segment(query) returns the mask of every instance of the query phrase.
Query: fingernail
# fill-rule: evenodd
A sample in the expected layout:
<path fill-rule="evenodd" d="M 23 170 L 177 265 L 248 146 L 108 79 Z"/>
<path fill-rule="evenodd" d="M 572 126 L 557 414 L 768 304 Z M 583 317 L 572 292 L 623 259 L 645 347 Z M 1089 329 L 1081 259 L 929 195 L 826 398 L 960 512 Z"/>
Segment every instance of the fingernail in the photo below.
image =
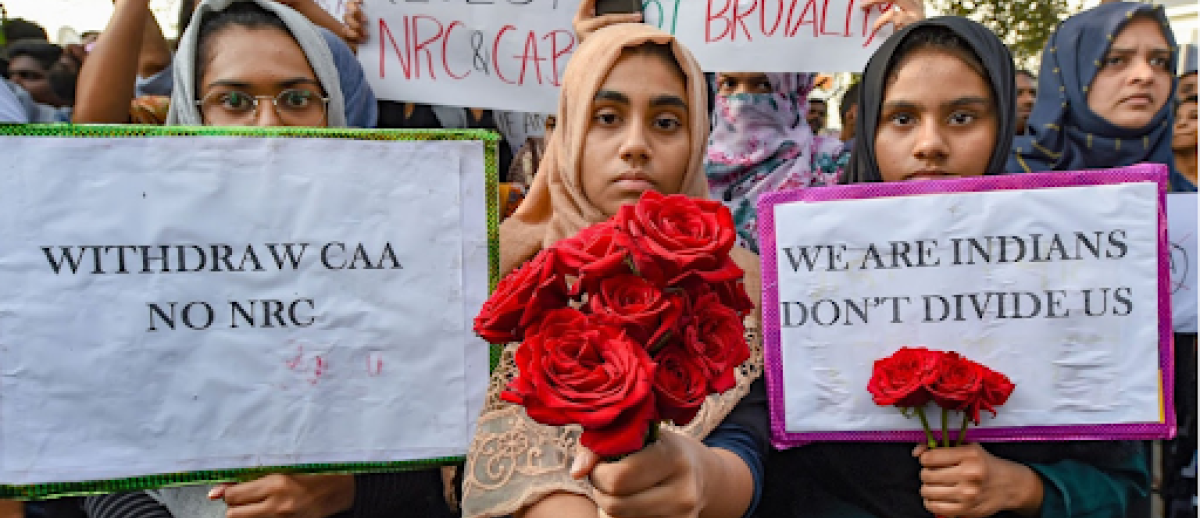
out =
<path fill-rule="evenodd" d="M 219 487 L 213 487 L 207 494 L 207 498 L 210 500 L 214 500 L 218 498 L 219 492 Z"/>

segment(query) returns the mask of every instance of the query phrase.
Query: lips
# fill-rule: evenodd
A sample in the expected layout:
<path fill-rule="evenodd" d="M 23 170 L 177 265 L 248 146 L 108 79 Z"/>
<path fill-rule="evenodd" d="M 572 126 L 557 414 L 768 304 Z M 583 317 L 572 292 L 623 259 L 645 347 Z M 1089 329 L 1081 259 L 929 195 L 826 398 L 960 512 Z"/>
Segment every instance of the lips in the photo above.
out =
<path fill-rule="evenodd" d="M 909 181 L 935 180 L 955 177 L 958 175 L 953 175 L 943 170 L 937 169 L 926 169 L 912 172 L 904 180 Z"/>
<path fill-rule="evenodd" d="M 1122 99 L 1121 103 L 1136 106 L 1149 106 L 1153 104 L 1153 98 L 1150 94 L 1140 93 L 1128 96 Z"/>
<path fill-rule="evenodd" d="M 613 182 L 619 187 L 627 190 L 642 191 L 654 189 L 654 185 L 649 176 L 644 173 L 636 171 L 622 173 Z"/>

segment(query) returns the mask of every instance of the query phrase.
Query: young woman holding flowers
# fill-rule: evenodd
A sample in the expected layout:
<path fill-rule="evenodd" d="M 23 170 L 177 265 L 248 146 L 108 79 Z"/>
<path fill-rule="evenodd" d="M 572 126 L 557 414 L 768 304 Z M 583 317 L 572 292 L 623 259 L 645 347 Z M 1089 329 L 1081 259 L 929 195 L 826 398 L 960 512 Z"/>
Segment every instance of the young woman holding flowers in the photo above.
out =
<path fill-rule="evenodd" d="M 841 517 L 853 516 L 906 517 L 935 515 L 968 518 L 992 516 L 1125 517 L 1133 502 L 1148 496 L 1149 476 L 1139 442 L 1055 442 L 1051 443 L 989 443 L 935 448 L 894 443 L 818 443 L 781 452 L 771 466 L 762 508 L 782 516 Z M 913 181 L 1004 173 L 1016 118 L 1013 61 L 1003 43 L 984 27 L 967 19 L 946 17 L 921 21 L 892 36 L 873 56 L 864 72 L 859 107 L 859 128 L 874 129 L 874 138 L 857 138 L 844 183 Z"/>
<path fill-rule="evenodd" d="M 531 419 L 525 409 L 500 399 L 517 372 L 513 357 L 517 344 L 508 345 L 496 373 L 468 458 L 463 479 L 463 516 L 596 516 L 598 511 L 615 516 L 672 516 L 739 517 L 751 508 L 761 484 L 761 457 L 767 446 L 765 395 L 756 380 L 761 372 L 761 350 L 756 338 L 750 336 L 750 358 L 738 369 L 734 388 L 707 398 L 689 426 L 662 430 L 656 442 L 618 461 L 602 462 L 596 454 L 578 444 L 581 430 L 575 426 L 544 426 Z M 702 170 L 707 131 L 705 78 L 690 53 L 669 35 L 642 24 L 623 24 L 598 30 L 579 47 L 565 71 L 557 125 L 527 199 L 501 227 L 501 272 L 507 274 L 551 246 L 617 214 L 621 207 L 638 201 L 645 191 L 705 198 L 709 190 Z M 752 300 L 759 300 L 759 269 L 756 255 L 735 247 L 729 255 L 745 273 L 744 284 Z M 757 311 L 749 315 L 746 329 L 757 330 Z"/>

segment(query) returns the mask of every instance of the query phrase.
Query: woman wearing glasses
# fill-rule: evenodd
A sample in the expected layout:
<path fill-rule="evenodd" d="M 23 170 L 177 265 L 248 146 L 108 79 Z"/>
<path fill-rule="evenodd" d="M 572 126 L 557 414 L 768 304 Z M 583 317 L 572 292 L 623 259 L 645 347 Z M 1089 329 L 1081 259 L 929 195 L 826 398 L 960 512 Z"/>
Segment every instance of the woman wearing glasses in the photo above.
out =
<path fill-rule="evenodd" d="M 196 8 L 191 25 L 181 38 L 173 66 L 174 85 L 167 121 L 169 125 L 347 127 L 346 104 L 335 56 L 326 37 L 302 15 L 280 3 L 269 0 L 205 0 Z M 212 487 L 194 486 L 89 498 L 83 505 L 93 518 L 167 516 L 198 518 L 299 516 L 312 518 L 420 515 L 436 518 L 450 513 L 442 497 L 440 473 L 436 470 L 391 474 L 345 475 L 305 475 L 273 474 L 255 480 Z M 111 66 L 92 68 L 91 111 L 84 111 L 84 120 L 91 122 L 118 114 L 113 109 L 128 104 L 136 63 L 126 59 L 100 62 Z M 105 33 L 127 35 L 144 26 L 148 0 L 117 0 L 117 12 Z M 120 47 L 119 39 L 101 40 L 97 52 Z M 126 92 L 105 92 L 101 85 L 130 89 Z M 129 78 L 129 84 L 114 85 L 112 78 Z M 161 507 L 146 501 L 151 496 Z M 155 506 L 153 513 L 143 511 Z"/>
<path fill-rule="evenodd" d="M 332 53 L 315 26 L 296 12 L 268 1 L 207 0 L 198 7 L 193 18 L 198 30 L 190 30 L 183 35 L 175 63 L 172 101 L 167 123 L 179 125 L 343 127 L 347 125 L 343 98 Z"/>

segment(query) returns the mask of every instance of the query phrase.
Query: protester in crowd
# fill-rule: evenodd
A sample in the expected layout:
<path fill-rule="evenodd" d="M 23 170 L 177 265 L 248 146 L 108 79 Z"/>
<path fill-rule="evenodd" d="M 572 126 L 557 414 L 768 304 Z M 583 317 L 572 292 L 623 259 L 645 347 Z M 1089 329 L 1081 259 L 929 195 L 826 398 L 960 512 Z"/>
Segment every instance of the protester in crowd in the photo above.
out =
<path fill-rule="evenodd" d="M 818 135 L 824 130 L 827 122 L 828 110 L 828 104 L 824 98 L 810 97 L 808 100 L 808 106 L 806 118 L 808 126 L 813 134 Z"/>
<path fill-rule="evenodd" d="M 1037 79 L 1033 73 L 1027 70 L 1022 69 L 1017 71 L 1016 76 L 1017 114 L 1016 135 L 1026 135 L 1029 117 L 1032 111 L 1037 98 Z"/>
<path fill-rule="evenodd" d="M 20 41 L 28 40 L 41 41 L 45 42 L 49 41 L 48 35 L 45 29 L 40 25 L 31 21 L 21 18 L 12 18 L 4 21 L 3 26 L 5 38 L 8 44 Z"/>
<path fill-rule="evenodd" d="M 855 82 L 849 86 L 842 96 L 839 102 L 839 113 L 842 126 L 839 138 L 844 144 L 847 150 L 853 149 L 856 128 L 858 107 L 858 99 L 860 87 L 859 83 Z"/>
<path fill-rule="evenodd" d="M 9 84 L 6 80 L 0 87 L 0 123 L 28 123 L 30 120 L 28 113 L 12 88 L 8 87 Z"/>
<path fill-rule="evenodd" d="M 1180 76 L 1177 92 L 1177 99 L 1184 99 L 1195 96 L 1199 93 L 1197 89 L 1197 70 L 1191 70 Z"/>
<path fill-rule="evenodd" d="M 556 122 L 555 116 L 551 115 L 545 118 L 543 136 L 539 137 L 533 136 L 527 137 L 525 143 L 517 152 L 508 171 L 508 182 L 500 183 L 501 220 L 505 219 L 513 214 L 523 199 L 532 184 L 545 153 L 546 143 L 549 139 L 554 129 Z"/>
<path fill-rule="evenodd" d="M 203 0 L 195 11 L 193 24 L 182 37 L 173 70 L 174 86 L 167 123 L 177 125 L 302 126 L 345 127 L 349 122 L 342 86 L 343 81 L 326 35 L 289 7 L 266 0 Z M 344 512 L 357 516 L 389 516 L 394 515 L 443 516 L 449 513 L 443 502 L 438 471 L 420 471 L 397 474 L 365 475 L 269 475 L 253 481 L 215 486 L 155 490 L 150 495 L 176 516 L 192 518 L 224 515 L 253 516 L 286 516 L 301 510 L 308 516 L 330 516 Z M 99 51 L 123 34 L 139 34 L 144 25 L 145 2 L 132 9 L 121 4 L 103 37 Z M 132 88 L 132 71 L 136 63 L 131 54 L 123 63 L 125 97 Z M 120 506 L 105 507 L 114 517 L 123 515 Z M 86 68 L 97 73 L 101 71 L 90 58 Z M 127 49 L 138 49 L 137 41 L 124 43 Z M 127 498 L 124 494 L 93 498 Z"/>
<path fill-rule="evenodd" d="M 122 123 L 131 121 L 148 124 L 164 124 L 170 99 L 157 94 L 171 94 L 175 85 L 175 70 L 173 66 L 160 66 L 158 61 L 164 54 L 170 58 L 156 21 L 144 2 L 117 2 L 114 14 L 80 77 L 79 94 L 74 120 L 78 123 Z M 337 77 L 343 94 L 347 125 L 351 127 L 374 127 L 377 117 L 376 101 L 357 58 L 341 38 L 327 30 L 317 28 L 337 68 Z M 132 98 L 131 87 L 139 93 Z M 153 91 L 156 95 L 146 95 L 144 91 Z"/>
<path fill-rule="evenodd" d="M 565 72 L 559 102 L 558 125 L 551 135 L 546 155 L 529 194 L 516 213 L 501 225 L 501 272 L 509 272 L 542 249 L 612 215 L 621 206 L 636 201 L 643 190 L 654 189 L 662 193 L 706 197 L 709 191 L 703 172 L 703 155 L 708 129 L 705 78 L 690 53 L 670 35 L 642 24 L 620 24 L 597 31 L 578 47 Z M 696 419 L 684 429 L 663 430 L 655 443 L 617 462 L 598 464 L 596 455 L 577 445 L 578 427 L 548 427 L 532 421 L 521 408 L 498 399 L 513 371 L 512 356 L 516 343 L 506 348 L 497 370 L 469 453 L 463 482 L 465 516 L 596 517 L 598 508 L 613 516 L 741 516 L 752 506 L 762 453 L 767 446 L 765 393 L 755 380 L 761 371 L 761 351 L 756 340 L 752 340 L 752 358 L 739 370 L 737 387 L 707 400 Z M 735 249 L 733 257 L 746 272 L 747 289 L 755 301 L 759 295 L 758 258 L 743 249 Z M 620 177 L 632 168 L 641 171 L 646 180 L 633 187 Z M 757 329 L 757 313 L 749 327 Z"/>
<path fill-rule="evenodd" d="M 1193 95 L 1179 102 L 1176 109 L 1174 130 L 1172 136 L 1172 149 L 1174 156 L 1176 169 L 1179 175 L 1172 177 L 1172 190 L 1176 192 L 1196 192 L 1197 176 L 1197 97 Z"/>
<path fill-rule="evenodd" d="M 1142 162 L 1166 164 L 1175 172 L 1171 141 L 1174 107 L 1171 103 L 1176 59 L 1174 38 L 1161 7 L 1149 4 L 1122 2 L 1101 5 L 1075 15 L 1064 21 L 1048 40 L 1043 54 L 1037 101 L 1029 120 L 1029 134 L 1016 139 L 1007 170 L 1012 173 L 1057 170 L 1075 170 L 1120 167 Z"/>
<path fill-rule="evenodd" d="M 705 168 L 712 198 L 721 200 L 732 212 L 737 226 L 739 246 L 758 252 L 756 206 L 759 195 L 771 192 L 834 183 L 849 159 L 849 152 L 839 140 L 816 135 L 806 122 L 806 111 L 812 104 L 808 96 L 814 85 L 815 74 L 794 73 L 718 73 L 716 107 L 712 117 L 712 131 L 706 155 Z"/>
<path fill-rule="evenodd" d="M 1149 478 L 1140 442 L 1055 442 L 974 444 L 933 449 L 901 443 L 816 443 L 780 452 L 770 463 L 761 510 L 764 515 L 822 517 L 905 517 L 934 515 L 967 518 L 986 517 L 1009 511 L 1021 516 L 1088 517 L 1124 517 L 1132 500 L 1147 497 Z M 1015 130 L 1016 116 L 1012 58 L 1003 43 L 983 26 L 963 18 L 934 18 L 912 25 L 884 43 L 867 64 L 862 83 L 859 123 L 861 132 L 844 183 L 890 182 L 1003 174 Z"/>
<path fill-rule="evenodd" d="M 55 93 L 51 81 L 51 71 L 59 61 L 63 54 L 62 48 L 47 42 L 28 40 L 9 44 L 6 49 L 6 56 L 8 60 L 8 79 L 28 92 L 36 102 L 56 107 L 69 106 L 68 102 Z"/>

